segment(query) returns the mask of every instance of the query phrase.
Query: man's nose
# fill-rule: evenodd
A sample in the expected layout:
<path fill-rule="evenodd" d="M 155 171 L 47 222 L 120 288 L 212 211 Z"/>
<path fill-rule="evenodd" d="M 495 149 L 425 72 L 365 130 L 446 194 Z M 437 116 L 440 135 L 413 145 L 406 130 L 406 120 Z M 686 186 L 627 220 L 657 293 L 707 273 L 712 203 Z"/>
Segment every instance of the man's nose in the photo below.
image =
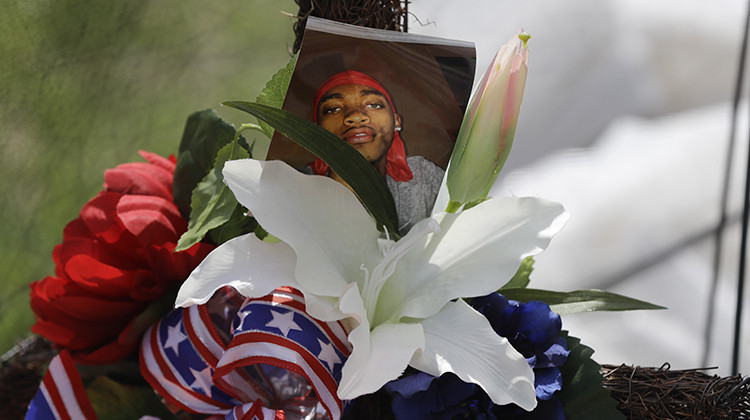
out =
<path fill-rule="evenodd" d="M 365 111 L 357 109 L 350 112 L 346 117 L 345 122 L 350 125 L 354 125 L 365 124 L 369 122 L 369 117 Z"/>

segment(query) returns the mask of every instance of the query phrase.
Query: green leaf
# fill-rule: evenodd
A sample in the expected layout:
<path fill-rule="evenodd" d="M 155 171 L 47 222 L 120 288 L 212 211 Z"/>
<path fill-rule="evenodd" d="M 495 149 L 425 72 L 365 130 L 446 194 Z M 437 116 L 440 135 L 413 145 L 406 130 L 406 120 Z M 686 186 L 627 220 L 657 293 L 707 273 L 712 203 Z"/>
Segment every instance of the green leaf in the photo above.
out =
<path fill-rule="evenodd" d="M 173 288 L 159 298 L 150 302 L 147 307 L 132 320 L 126 334 L 119 337 L 127 342 L 139 341 L 144 332 L 172 310 L 174 309 L 174 304 L 177 293 L 177 288 Z"/>
<path fill-rule="evenodd" d="M 176 251 L 181 251 L 187 249 L 194 244 L 201 241 L 208 231 L 222 225 L 229 220 L 238 205 L 237 201 L 230 189 L 223 182 L 222 170 L 226 161 L 240 159 L 249 157 L 249 153 L 236 142 L 232 142 L 219 150 L 213 168 L 195 188 L 192 195 L 190 220 L 187 231 L 181 236 L 176 247 Z"/>
<path fill-rule="evenodd" d="M 657 309 L 667 309 L 664 307 L 613 293 L 593 289 L 568 292 L 561 292 L 523 288 L 508 288 L 500 291 L 506 298 L 525 302 L 533 300 L 542 301 L 548 304 L 553 312 L 563 315 L 583 312 L 602 311 L 652 310 Z"/>
<path fill-rule="evenodd" d="M 229 124 L 220 119 L 214 110 L 203 110 L 191 114 L 187 119 L 178 153 L 178 158 L 173 181 L 173 198 L 183 217 L 188 218 L 191 212 L 191 199 L 193 190 L 200 181 L 210 172 L 214 165 L 218 151 L 233 140 L 236 130 Z M 244 149 L 249 150 L 248 143 L 241 137 L 239 142 Z"/>
<path fill-rule="evenodd" d="M 567 419 L 574 420 L 585 419 L 617 420 L 627 418 L 617 408 L 617 401 L 611 397 L 610 392 L 602 386 L 603 377 L 600 373 L 601 366 L 591 358 L 594 350 L 580 343 L 580 339 L 569 335 L 567 331 L 562 331 L 561 336 L 567 340 L 570 353 L 564 365 L 560 369 L 563 380 L 562 388 L 558 393 Z"/>
<path fill-rule="evenodd" d="M 284 110 L 260 104 L 240 101 L 223 102 L 223 104 L 249 113 L 266 122 L 272 126 L 282 134 L 308 150 L 319 157 L 347 183 L 358 196 L 365 207 L 374 218 L 379 229 L 385 228 L 393 237 L 398 238 L 397 218 L 394 200 L 384 180 L 373 167 L 358 151 L 335 135 L 310 121 Z"/>
<path fill-rule="evenodd" d="M 87 386 L 86 391 L 95 412 L 99 420 L 127 420 L 138 419 L 145 415 L 149 415 L 163 420 L 176 418 L 161 402 L 159 397 L 150 386 L 143 387 L 121 384 L 106 376 L 98 376 Z"/>
<path fill-rule="evenodd" d="M 206 235 L 211 242 L 217 245 L 219 245 L 235 237 L 251 232 L 255 231 L 258 226 L 257 221 L 252 217 L 248 217 L 246 209 L 238 204 L 227 222 L 209 231 Z"/>
<path fill-rule="evenodd" d="M 500 290 L 506 289 L 526 288 L 530 282 L 530 275 L 533 270 L 534 261 L 533 257 L 529 256 L 522 261 L 520 266 L 516 273 Z"/>
<path fill-rule="evenodd" d="M 256 102 L 262 104 L 276 108 L 281 108 L 283 104 L 297 60 L 297 54 L 295 54 L 285 67 L 276 72 L 267 83 L 256 99 Z M 270 138 L 273 137 L 274 129 L 264 121 L 260 121 L 261 131 Z"/>

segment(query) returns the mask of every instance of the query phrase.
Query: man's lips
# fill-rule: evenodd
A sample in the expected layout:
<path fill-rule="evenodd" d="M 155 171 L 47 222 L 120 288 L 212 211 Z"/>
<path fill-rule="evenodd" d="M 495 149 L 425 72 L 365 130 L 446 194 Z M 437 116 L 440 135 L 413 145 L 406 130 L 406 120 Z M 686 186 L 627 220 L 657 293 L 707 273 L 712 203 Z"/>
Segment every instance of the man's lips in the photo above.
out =
<path fill-rule="evenodd" d="M 346 131 L 343 136 L 343 139 L 352 145 L 357 144 L 368 142 L 373 140 L 375 136 L 374 130 L 368 127 L 362 127 L 358 128 L 353 128 Z"/>

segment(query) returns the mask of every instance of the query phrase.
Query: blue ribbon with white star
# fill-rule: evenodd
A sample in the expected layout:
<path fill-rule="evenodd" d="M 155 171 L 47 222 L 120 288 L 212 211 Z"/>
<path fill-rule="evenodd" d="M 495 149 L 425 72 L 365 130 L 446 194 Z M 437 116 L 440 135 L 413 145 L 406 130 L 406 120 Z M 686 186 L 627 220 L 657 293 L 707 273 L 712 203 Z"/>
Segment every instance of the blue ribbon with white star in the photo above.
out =
<path fill-rule="evenodd" d="M 289 288 L 281 288 L 262 298 L 239 301 L 237 294 L 227 290 L 218 293 L 207 304 L 175 309 L 145 333 L 141 346 L 141 371 L 150 384 L 168 401 L 186 411 L 198 414 L 224 415 L 227 419 L 280 418 L 294 413 L 304 416 L 311 413 L 324 414 L 331 419 L 340 419 L 343 406 L 336 393 L 342 367 L 351 350 L 343 327 L 337 322 L 322 322 L 313 318 L 305 312 L 304 300 L 299 291 Z M 277 413 L 268 418 L 270 412 Z"/>

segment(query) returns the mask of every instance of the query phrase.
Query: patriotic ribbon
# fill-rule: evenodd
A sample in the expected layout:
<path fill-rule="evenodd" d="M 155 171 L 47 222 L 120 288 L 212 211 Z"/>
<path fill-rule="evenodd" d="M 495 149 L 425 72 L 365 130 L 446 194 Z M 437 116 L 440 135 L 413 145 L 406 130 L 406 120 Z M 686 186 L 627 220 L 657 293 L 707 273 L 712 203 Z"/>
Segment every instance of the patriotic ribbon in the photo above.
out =
<path fill-rule="evenodd" d="M 343 365 L 351 351 L 344 328 L 337 322 L 324 323 L 311 317 L 305 311 L 304 299 L 299 291 L 291 288 L 280 288 L 265 297 L 257 299 L 244 299 L 230 288 L 217 293 L 207 304 L 175 309 L 145 333 L 141 343 L 140 362 L 142 375 L 164 399 L 182 409 L 196 414 L 223 415 L 228 420 L 303 418 L 326 418 L 337 420 L 342 416 L 343 406 L 336 393 Z"/>
<path fill-rule="evenodd" d="M 68 350 L 64 350 L 52 359 L 38 391 L 30 403 L 25 418 L 27 420 L 96 420 L 96 416 L 85 392 L 83 383 Z"/>

